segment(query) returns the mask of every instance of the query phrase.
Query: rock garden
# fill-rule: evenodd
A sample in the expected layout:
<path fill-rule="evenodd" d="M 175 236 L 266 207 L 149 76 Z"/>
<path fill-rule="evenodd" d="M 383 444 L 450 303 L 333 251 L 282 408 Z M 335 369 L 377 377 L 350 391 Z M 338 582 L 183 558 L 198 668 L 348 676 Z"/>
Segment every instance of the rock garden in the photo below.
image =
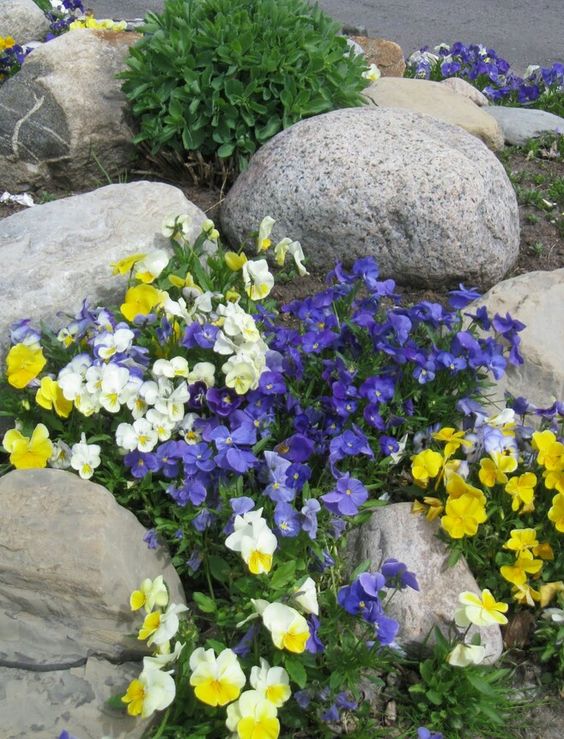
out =
<path fill-rule="evenodd" d="M 564 664 L 564 66 L 530 67 L 521 78 L 492 49 L 458 42 L 408 56 L 392 41 L 345 34 L 336 22 L 301 0 L 168 0 L 162 15 L 148 14 L 142 23 L 93 18 L 78 0 L 5 0 L 0 7 L 0 365 L 0 736 L 8 739 L 239 738 L 379 737 L 549 739 L 563 735 Z"/>

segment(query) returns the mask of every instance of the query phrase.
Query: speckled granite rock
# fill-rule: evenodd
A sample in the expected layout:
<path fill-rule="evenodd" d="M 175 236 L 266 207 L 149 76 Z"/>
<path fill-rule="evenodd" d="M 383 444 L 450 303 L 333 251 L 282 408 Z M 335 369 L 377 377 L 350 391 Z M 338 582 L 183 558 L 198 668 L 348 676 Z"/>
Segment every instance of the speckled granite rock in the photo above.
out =
<path fill-rule="evenodd" d="M 532 138 L 537 138 L 544 134 L 558 132 L 564 135 L 564 118 L 547 111 L 515 107 L 497 106 L 493 106 L 487 111 L 500 123 L 506 143 L 514 145 L 522 145 Z"/>
<path fill-rule="evenodd" d="M 302 121 L 274 137 L 253 156 L 248 169 L 240 175 L 222 205 L 221 220 L 225 234 L 236 245 L 268 214 L 277 220 L 273 233 L 275 239 L 289 236 L 300 241 L 310 264 L 326 270 L 338 259 L 347 263 L 370 254 L 376 258 L 383 274 L 403 284 L 435 286 L 456 285 L 461 281 L 488 287 L 502 279 L 517 259 L 519 244 L 518 208 L 515 193 L 500 162 L 480 141 L 463 130 L 423 115 L 403 110 L 378 108 L 339 110 Z"/>
<path fill-rule="evenodd" d="M 377 65 L 383 77 L 402 77 L 406 67 L 404 55 L 401 47 L 393 41 L 381 38 L 371 38 L 361 35 L 352 36 L 354 42 L 360 45 L 364 50 L 367 64 L 369 65 L 373 63 Z"/>
<path fill-rule="evenodd" d="M 458 94 L 468 98 L 474 103 L 480 107 L 489 106 L 489 101 L 487 97 L 475 87 L 462 78 L 454 77 L 441 80 L 441 84 L 449 88 Z"/>
<path fill-rule="evenodd" d="M 368 559 L 372 562 L 370 569 L 375 572 L 384 560 L 393 558 L 407 565 L 408 570 L 415 573 L 420 590 L 404 589 L 392 599 L 387 612 L 400 623 L 400 629 L 397 639 L 399 644 L 408 648 L 421 644 L 436 625 L 446 634 L 458 605 L 458 596 L 461 592 L 471 591 L 481 595 L 481 591 L 463 557 L 454 567 L 447 567 L 449 552 L 447 546 L 436 537 L 438 522 L 429 522 L 423 517 L 411 513 L 411 503 L 397 503 L 377 509 L 368 521 L 348 536 L 348 554 L 352 570 L 358 564 Z M 486 648 L 486 663 L 493 663 L 501 656 L 503 646 L 500 629 L 497 625 L 480 629 L 481 642 Z M 471 627 L 470 637 L 478 628 Z"/>
<path fill-rule="evenodd" d="M 33 0 L 1 0 L 0 5 L 0 37 L 12 36 L 19 45 L 31 41 L 41 41 L 49 29 L 49 24 L 44 14 Z"/>
<path fill-rule="evenodd" d="M 189 238 L 194 239 L 199 233 L 205 214 L 188 200 L 178 188 L 161 183 L 136 182 L 122 185 L 112 185 L 84 194 L 37 206 L 0 220 L 0 293 L 3 297 L 3 309 L 0 315 L 0 358 L 9 338 L 8 329 L 11 322 L 27 317 L 60 326 L 62 319 L 56 318 L 57 312 L 74 313 L 79 310 L 85 297 L 89 297 L 95 305 L 118 301 L 125 291 L 124 278 L 113 276 L 110 264 L 132 253 L 159 248 L 170 248 L 170 242 L 160 234 L 162 221 L 169 216 L 187 213 L 193 218 Z"/>
<path fill-rule="evenodd" d="M 494 151 L 503 148 L 504 142 L 500 126 L 495 119 L 477 105 L 468 97 L 460 94 L 439 82 L 417 79 L 405 78 L 399 79 L 388 78 L 379 80 L 364 90 L 362 94 L 377 106 L 404 109 L 433 116 L 439 120 L 459 126 L 478 138 Z"/>

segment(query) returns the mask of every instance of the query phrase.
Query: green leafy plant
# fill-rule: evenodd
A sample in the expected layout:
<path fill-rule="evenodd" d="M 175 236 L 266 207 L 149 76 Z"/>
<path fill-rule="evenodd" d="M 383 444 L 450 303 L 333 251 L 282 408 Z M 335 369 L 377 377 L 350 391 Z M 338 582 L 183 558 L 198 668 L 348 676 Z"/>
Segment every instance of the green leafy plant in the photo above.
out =
<path fill-rule="evenodd" d="M 123 87 L 141 127 L 134 141 L 144 144 L 152 155 L 161 154 L 166 160 L 187 164 L 195 179 L 221 177 L 224 183 L 234 172 L 242 170 L 255 150 L 278 132 L 304 118 L 336 109 L 361 105 L 360 92 L 368 83 L 361 75 L 367 68 L 361 57 L 348 52 L 346 40 L 338 35 L 339 25 L 317 8 L 312 8 L 303 0 L 168 0 L 161 15 L 147 14 L 143 39 L 131 49 L 127 69 L 121 76 L 125 81 Z"/>

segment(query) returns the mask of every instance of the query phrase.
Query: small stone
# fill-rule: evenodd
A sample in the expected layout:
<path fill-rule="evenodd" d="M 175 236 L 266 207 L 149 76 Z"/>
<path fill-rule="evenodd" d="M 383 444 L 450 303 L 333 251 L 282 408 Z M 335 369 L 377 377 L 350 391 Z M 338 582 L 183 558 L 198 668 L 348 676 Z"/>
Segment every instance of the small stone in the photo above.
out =
<path fill-rule="evenodd" d="M 442 121 L 461 127 L 484 142 L 491 150 L 503 149 L 503 137 L 499 123 L 486 112 L 468 98 L 455 92 L 439 82 L 407 78 L 393 79 L 381 79 L 364 90 L 363 95 L 376 105 L 391 108 L 401 108 L 416 112 L 430 115 Z"/>
<path fill-rule="evenodd" d="M 504 317 L 506 313 L 525 324 L 526 328 L 518 334 L 521 338 L 520 352 L 525 360 L 523 365 L 508 365 L 506 373 L 488 395 L 492 404 L 499 408 L 505 407 L 504 392 L 508 391 L 515 397 L 522 396 L 538 407 L 548 408 L 556 401 L 563 401 L 564 395 L 564 268 L 552 271 L 535 271 L 500 282 L 467 310 L 484 304 L 492 318 L 497 313 Z"/>
<path fill-rule="evenodd" d="M 45 15 L 33 0 L 3 0 L 0 4 L 0 37 L 12 36 L 18 44 L 22 45 L 30 41 L 42 40 L 49 30 L 49 23 Z"/>
<path fill-rule="evenodd" d="M 411 513 L 411 503 L 396 503 L 377 509 L 368 521 L 349 535 L 348 554 L 351 571 L 359 563 L 367 560 L 371 561 L 370 571 L 376 571 L 386 559 L 393 558 L 407 565 L 407 569 L 415 574 L 420 590 L 405 588 L 391 600 L 387 614 L 398 621 L 400 626 L 397 642 L 405 648 L 418 650 L 431 633 L 430 643 L 434 643 L 432 632 L 436 625 L 446 636 L 453 620 L 455 611 L 459 605 L 458 595 L 467 590 L 481 596 L 481 591 L 463 557 L 452 567 L 447 566 L 449 551 L 446 545 L 436 537 L 439 522 L 429 522 L 424 517 Z M 496 625 L 480 629 L 481 642 L 486 648 L 486 663 L 492 664 L 501 656 L 503 646 L 500 628 Z M 473 625 L 469 631 L 469 638 L 478 630 Z"/>
<path fill-rule="evenodd" d="M 564 135 L 564 118 L 544 110 L 501 106 L 490 106 L 487 112 L 496 119 L 501 126 L 506 143 L 513 145 L 523 145 L 529 140 L 550 133 L 559 133 Z"/>
<path fill-rule="evenodd" d="M 387 39 L 377 38 L 369 38 L 364 34 L 352 35 L 352 40 L 359 44 L 364 50 L 368 66 L 373 63 L 377 65 L 381 72 L 383 77 L 402 77 L 406 68 L 404 55 L 400 46 L 396 43 Z"/>

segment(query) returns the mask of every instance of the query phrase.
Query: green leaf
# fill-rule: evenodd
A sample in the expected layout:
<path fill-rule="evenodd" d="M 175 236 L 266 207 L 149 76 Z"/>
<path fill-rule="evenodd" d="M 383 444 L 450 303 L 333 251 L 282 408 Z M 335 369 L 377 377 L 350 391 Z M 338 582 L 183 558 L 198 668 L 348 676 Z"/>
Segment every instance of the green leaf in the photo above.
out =
<path fill-rule="evenodd" d="M 209 570 L 212 577 L 222 583 L 227 582 L 231 575 L 231 567 L 227 561 L 216 555 L 210 555 L 207 559 Z"/>
<path fill-rule="evenodd" d="M 192 596 L 198 607 L 202 612 L 207 613 L 212 613 L 216 611 L 217 607 L 215 601 L 211 598 L 200 592 L 194 592 Z"/>
<path fill-rule="evenodd" d="M 283 587 L 295 579 L 296 565 L 296 561 L 291 561 L 280 565 L 272 575 L 270 579 L 270 584 L 273 589 L 278 589 Z"/>
<path fill-rule="evenodd" d="M 307 683 L 307 674 L 304 666 L 298 657 L 286 656 L 285 661 L 285 667 L 291 680 L 297 684 L 302 690 Z"/>
<path fill-rule="evenodd" d="M 465 673 L 466 678 L 471 685 L 478 691 L 484 695 L 491 697 L 496 697 L 498 693 L 489 683 L 478 674 L 474 673 L 470 670 L 466 668 Z"/>
<path fill-rule="evenodd" d="M 425 692 L 426 696 L 430 702 L 437 706 L 441 705 L 443 701 L 442 697 L 435 689 L 430 689 Z"/>
<path fill-rule="evenodd" d="M 106 706 L 114 710 L 125 711 L 125 703 L 121 700 L 122 696 L 118 695 L 115 695 L 110 697 L 110 698 L 106 700 Z"/>
<path fill-rule="evenodd" d="M 235 143 L 224 143 L 218 148 L 217 153 L 218 157 L 222 158 L 226 158 L 232 155 L 232 154 L 235 149 Z"/>

